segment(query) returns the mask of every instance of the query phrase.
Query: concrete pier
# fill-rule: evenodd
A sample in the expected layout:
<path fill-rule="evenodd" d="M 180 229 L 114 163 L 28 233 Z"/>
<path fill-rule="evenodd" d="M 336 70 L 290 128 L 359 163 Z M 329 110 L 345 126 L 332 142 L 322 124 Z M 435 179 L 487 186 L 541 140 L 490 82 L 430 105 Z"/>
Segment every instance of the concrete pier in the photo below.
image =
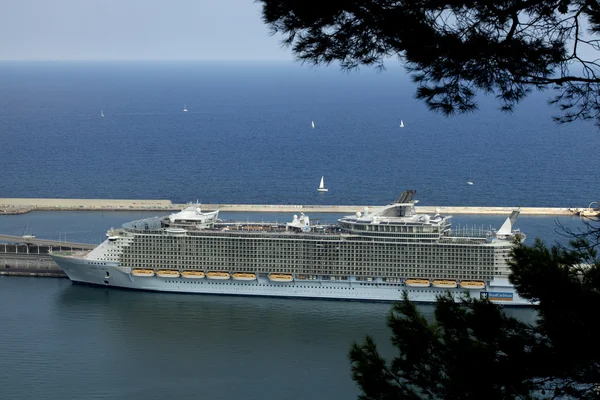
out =
<path fill-rule="evenodd" d="M 71 211 L 80 210 L 84 211 L 91 210 L 108 211 L 131 210 L 179 210 L 180 205 L 175 205 L 169 200 L 130 200 L 108 199 L 63 199 L 41 198 L 0 198 L 0 216 L 3 213 L 21 213 L 35 210 L 38 211 L 42 210 Z"/>
<path fill-rule="evenodd" d="M 47 254 L 33 254 L 4 252 L 0 252 L 0 275 L 15 276 L 28 276 L 51 277 L 67 278 L 65 274 L 51 258 Z"/>
<path fill-rule="evenodd" d="M 17 236 L 0 234 L 0 242 L 18 243 L 31 245 L 31 248 L 36 247 L 38 254 L 43 253 L 46 248 L 45 253 L 48 253 L 48 248 L 51 248 L 56 251 L 69 250 L 90 250 L 97 246 L 85 243 L 67 242 L 35 238 L 26 238 L 21 236 Z M 0 254 L 2 251 L 2 243 L 0 243 Z M 34 251 L 28 249 L 27 253 L 33 253 Z"/>
<path fill-rule="evenodd" d="M 102 199 L 53 199 L 31 198 L 0 198 L 0 215 L 24 213 L 31 211 L 155 211 L 162 212 L 179 211 L 187 206 L 184 204 L 176 204 L 168 200 L 136 200 Z M 254 204 L 201 204 L 202 209 L 210 210 L 215 209 L 225 212 L 288 212 L 292 213 L 301 212 L 324 213 L 354 213 L 368 207 L 376 210 L 380 205 L 375 206 L 357 205 L 276 205 Z M 508 214 L 519 207 L 484 207 L 462 206 L 416 206 L 417 213 L 439 213 L 448 215 L 457 214 L 495 214 L 499 215 Z M 577 211 L 571 208 L 561 207 L 520 207 L 521 215 L 575 215 Z M 576 210 L 588 210 L 585 208 L 579 208 Z"/>
<path fill-rule="evenodd" d="M 51 277 L 66 278 L 66 276 L 49 255 L 49 251 L 76 250 L 91 249 L 95 245 L 65 242 L 56 242 L 48 240 L 33 239 L 33 244 L 31 239 L 24 240 L 23 238 L 5 235 L 0 235 L 0 241 L 6 240 L 10 240 L 10 243 L 0 243 L 0 275 L 13 276 L 28 276 Z"/>

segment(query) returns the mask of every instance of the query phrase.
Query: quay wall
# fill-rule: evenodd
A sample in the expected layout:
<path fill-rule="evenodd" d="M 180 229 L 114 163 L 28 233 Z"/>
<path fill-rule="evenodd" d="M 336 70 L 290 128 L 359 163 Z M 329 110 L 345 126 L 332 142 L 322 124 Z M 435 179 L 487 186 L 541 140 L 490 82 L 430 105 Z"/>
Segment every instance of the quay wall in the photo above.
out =
<path fill-rule="evenodd" d="M 16 214 L 34 211 L 161 211 L 178 211 L 184 208 L 186 204 L 176 204 L 168 200 L 140 200 L 108 199 L 54 199 L 32 198 L 0 198 L 0 215 Z M 271 205 L 249 204 L 201 204 L 202 208 L 207 210 L 218 209 L 224 212 L 285 212 L 354 213 L 368 207 L 372 210 L 376 209 L 380 206 L 348 205 Z M 484 207 L 462 206 L 416 206 L 417 212 L 424 213 L 459 214 L 508 214 L 519 207 Z M 574 215 L 579 211 L 589 209 L 583 208 L 576 209 L 561 207 L 520 207 L 522 215 Z"/>
<path fill-rule="evenodd" d="M 0 253 L 0 276 L 30 276 L 45 277 L 66 278 L 66 275 L 51 258 L 47 255 L 4 253 Z"/>
<path fill-rule="evenodd" d="M 0 234 L 0 276 L 4 275 L 9 276 L 30 276 L 49 277 L 66 278 L 66 275 L 49 255 L 50 248 L 54 251 L 90 249 L 95 246 L 91 244 L 85 244 L 66 242 L 57 242 L 46 240 L 32 239 L 38 241 L 33 243 L 29 240 L 24 240 L 18 237 L 3 235 Z M 9 243 L 2 243 L 3 239 Z"/>

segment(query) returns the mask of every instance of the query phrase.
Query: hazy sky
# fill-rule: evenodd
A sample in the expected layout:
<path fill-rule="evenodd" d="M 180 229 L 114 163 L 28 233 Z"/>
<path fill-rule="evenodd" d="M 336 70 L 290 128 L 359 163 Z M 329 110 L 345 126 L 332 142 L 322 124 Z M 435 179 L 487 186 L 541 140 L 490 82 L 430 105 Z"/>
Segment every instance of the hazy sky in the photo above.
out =
<path fill-rule="evenodd" d="M 289 60 L 293 58 L 289 50 L 281 48 L 280 37 L 270 36 L 267 26 L 262 22 L 260 14 L 261 6 L 252 0 L 0 0 L 0 60 Z M 598 53 L 581 47 L 579 52 L 588 58 Z"/>
<path fill-rule="evenodd" d="M 263 24 L 260 14 L 261 7 L 252 0 L 0 0 L 0 59 L 7 60 L 115 60 L 287 60 L 292 59 L 291 53 L 280 46 L 280 38 L 270 36 L 267 26 Z"/>

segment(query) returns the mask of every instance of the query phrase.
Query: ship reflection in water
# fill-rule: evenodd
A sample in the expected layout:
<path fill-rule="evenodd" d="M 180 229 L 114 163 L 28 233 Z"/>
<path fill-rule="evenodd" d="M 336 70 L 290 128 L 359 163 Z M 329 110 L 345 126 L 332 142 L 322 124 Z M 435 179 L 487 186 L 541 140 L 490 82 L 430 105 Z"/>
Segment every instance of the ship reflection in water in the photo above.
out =
<path fill-rule="evenodd" d="M 272 399 L 308 399 L 356 398 L 358 393 L 351 379 L 347 353 L 352 342 L 369 334 L 373 335 L 384 355 L 391 355 L 390 334 L 385 323 L 391 304 L 377 303 L 205 295 L 201 296 L 112 289 L 91 289 L 83 285 L 73 285 L 65 279 L 23 278 L 0 277 L 0 321 L 1 371 L 11 371 L 0 378 L 3 398 L 14 400 L 37 398 L 51 400 L 100 398 L 105 399 L 194 398 L 229 399 L 251 398 Z M 535 316 L 530 308 L 505 308 L 505 311 L 531 322 Z M 433 314 L 433 305 L 420 305 L 421 309 L 429 319 Z M 290 389 L 289 380 L 311 383 Z"/>
<path fill-rule="evenodd" d="M 351 379 L 347 353 L 352 342 L 372 333 L 386 350 L 388 341 L 385 320 L 390 304 L 205 295 L 201 296 L 124 290 L 94 290 L 82 285 L 73 285 L 67 280 L 0 277 L 0 300 L 5 306 L 0 309 L 2 354 L 0 365 L 3 371 L 11 371 L 10 378 L 1 378 L 3 398 L 18 399 L 41 398 L 51 400 L 101 398 L 105 399 L 196 398 L 227 399 L 253 398 L 270 399 L 308 399 L 356 398 L 357 392 Z M 310 382 L 291 391 L 290 380 Z M 36 385 L 31 385 L 33 375 Z"/>

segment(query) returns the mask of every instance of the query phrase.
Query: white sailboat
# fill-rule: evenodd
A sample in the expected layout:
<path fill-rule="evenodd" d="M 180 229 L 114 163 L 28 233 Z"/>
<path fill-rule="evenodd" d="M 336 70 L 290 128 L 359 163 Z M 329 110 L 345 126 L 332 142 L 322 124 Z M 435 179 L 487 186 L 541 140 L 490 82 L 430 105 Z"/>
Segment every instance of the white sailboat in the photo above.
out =
<path fill-rule="evenodd" d="M 104 117 L 103 110 L 101 110 L 100 116 L 103 118 Z"/>
<path fill-rule="evenodd" d="M 183 112 L 187 112 L 188 111 L 186 105 L 184 105 Z"/>
<path fill-rule="evenodd" d="M 27 240 L 28 239 L 33 239 L 36 237 L 33 233 L 29 231 L 28 224 L 28 220 L 26 223 L 26 227 L 23 233 L 22 238 Z"/>
<path fill-rule="evenodd" d="M 311 123 L 312 129 L 316 128 L 315 127 L 315 124 L 313 120 Z"/>
<path fill-rule="evenodd" d="M 467 185 L 473 185 L 473 181 L 472 180 L 471 175 L 470 173 L 469 180 L 467 181 Z"/>
<path fill-rule="evenodd" d="M 318 191 L 323 192 L 327 192 L 328 190 L 328 189 L 324 187 L 324 177 L 322 176 L 318 190 Z"/>
<path fill-rule="evenodd" d="M 400 122 L 400 123 L 399 127 L 402 128 L 404 128 L 404 124 L 402 119 Z"/>

